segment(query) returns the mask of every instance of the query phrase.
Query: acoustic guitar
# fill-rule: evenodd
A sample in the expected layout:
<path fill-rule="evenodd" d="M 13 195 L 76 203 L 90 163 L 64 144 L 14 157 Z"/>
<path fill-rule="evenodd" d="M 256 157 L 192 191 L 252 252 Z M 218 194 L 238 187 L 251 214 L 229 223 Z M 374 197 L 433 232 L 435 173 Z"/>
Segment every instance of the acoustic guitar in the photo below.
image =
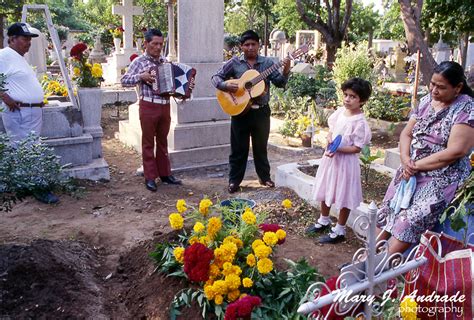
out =
<path fill-rule="evenodd" d="M 232 116 L 238 115 L 247 110 L 250 106 L 251 99 L 261 96 L 265 91 L 265 83 L 264 79 L 284 64 L 287 59 L 295 59 L 308 51 L 308 45 L 303 45 L 292 53 L 286 58 L 268 68 L 261 73 L 254 69 L 248 70 L 242 74 L 242 76 L 238 79 L 233 79 L 225 81 L 225 83 L 237 83 L 239 87 L 235 93 L 218 90 L 216 93 L 217 99 L 223 111 Z"/>

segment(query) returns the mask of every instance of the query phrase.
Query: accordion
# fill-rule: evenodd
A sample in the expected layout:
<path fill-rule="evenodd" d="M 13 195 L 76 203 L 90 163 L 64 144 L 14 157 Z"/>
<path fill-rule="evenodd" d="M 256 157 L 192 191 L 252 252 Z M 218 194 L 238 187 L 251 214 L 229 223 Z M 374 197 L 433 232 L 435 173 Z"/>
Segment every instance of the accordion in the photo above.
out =
<path fill-rule="evenodd" d="M 172 96 L 185 99 L 191 97 L 191 91 L 189 87 L 190 81 L 195 77 L 196 73 L 195 69 L 185 64 L 165 62 L 151 68 L 150 74 L 156 78 L 152 85 L 152 89 L 154 94 L 164 97 L 168 97 Z"/>

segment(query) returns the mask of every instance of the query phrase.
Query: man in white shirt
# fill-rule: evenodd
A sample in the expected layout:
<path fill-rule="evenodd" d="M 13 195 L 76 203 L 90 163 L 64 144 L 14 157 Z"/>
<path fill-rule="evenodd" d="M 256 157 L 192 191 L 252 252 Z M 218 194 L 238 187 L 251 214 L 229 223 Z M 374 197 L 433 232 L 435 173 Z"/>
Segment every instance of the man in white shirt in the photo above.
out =
<path fill-rule="evenodd" d="M 42 111 L 44 95 L 43 90 L 34 71 L 23 56 L 29 51 L 31 44 L 31 39 L 38 36 L 37 34 L 30 32 L 27 25 L 23 23 L 15 23 L 8 28 L 7 34 L 9 46 L 0 50 L 0 72 L 6 76 L 6 91 L 0 93 L 0 98 L 2 101 L 2 118 L 4 126 L 11 142 L 15 143 L 27 137 L 30 132 L 34 132 L 39 136 L 42 125 Z M 53 203 L 58 202 L 58 198 L 50 192 L 40 196 L 35 196 L 39 201 L 47 203 Z"/>

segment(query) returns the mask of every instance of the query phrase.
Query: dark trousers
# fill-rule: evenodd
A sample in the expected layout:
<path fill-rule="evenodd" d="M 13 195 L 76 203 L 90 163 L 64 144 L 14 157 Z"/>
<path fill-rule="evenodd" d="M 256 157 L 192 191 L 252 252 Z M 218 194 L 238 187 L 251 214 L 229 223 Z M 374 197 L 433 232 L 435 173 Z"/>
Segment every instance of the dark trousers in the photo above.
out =
<path fill-rule="evenodd" d="M 252 147 L 255 167 L 258 176 L 261 181 L 265 181 L 270 180 L 270 166 L 267 155 L 267 145 L 270 129 L 270 109 L 267 105 L 258 109 L 251 109 L 243 115 L 235 116 L 231 118 L 231 153 L 229 157 L 230 170 L 229 177 L 229 183 L 240 184 L 244 177 L 249 151 L 250 137 L 252 140 Z"/>
<path fill-rule="evenodd" d="M 170 104 L 158 104 L 140 100 L 139 103 L 139 115 L 142 132 L 142 156 L 145 180 L 153 180 L 160 176 L 167 176 L 171 175 L 171 168 L 168 153 L 167 140 L 167 136 L 169 132 L 171 120 L 170 113 Z M 155 140 L 156 142 L 156 154 L 155 151 Z"/>

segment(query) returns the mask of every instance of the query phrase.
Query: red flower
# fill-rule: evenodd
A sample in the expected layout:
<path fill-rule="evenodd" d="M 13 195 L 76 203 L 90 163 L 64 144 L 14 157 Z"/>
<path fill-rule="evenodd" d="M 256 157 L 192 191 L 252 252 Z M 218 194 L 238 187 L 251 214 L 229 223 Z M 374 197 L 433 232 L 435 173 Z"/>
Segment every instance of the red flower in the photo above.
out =
<path fill-rule="evenodd" d="M 129 59 L 130 59 L 130 63 L 131 62 L 138 57 L 138 55 L 134 53 L 134 54 L 131 55 Z"/>
<path fill-rule="evenodd" d="M 259 227 L 263 232 L 276 232 L 281 229 L 283 228 L 277 224 L 260 224 Z M 283 240 L 278 240 L 278 244 L 282 244 L 284 243 L 286 239 L 281 239 Z"/>
<path fill-rule="evenodd" d="M 145 28 L 144 26 L 141 30 L 142 32 L 146 32 L 147 30 L 146 26 Z"/>
<path fill-rule="evenodd" d="M 124 32 L 124 28 L 121 26 L 117 28 L 119 31 Z"/>
<path fill-rule="evenodd" d="M 330 311 L 331 305 L 331 304 L 321 307 L 320 311 L 323 316 L 323 318 L 327 316 L 327 319 L 336 320 L 342 320 L 346 318 L 353 311 L 351 310 L 341 315 L 336 314 L 335 310 L 336 306 Z M 334 276 L 328 279 L 327 279 L 325 283 L 329 288 L 329 292 L 324 285 L 322 288 L 321 289 L 320 297 L 324 296 L 328 294 L 333 291 L 338 289 L 337 284 L 337 276 Z M 355 313 L 357 313 L 362 310 L 361 309 L 363 305 L 362 303 L 357 309 Z M 313 313 L 313 316 L 318 316 L 317 311 Z"/>
<path fill-rule="evenodd" d="M 207 281 L 209 279 L 209 275 L 210 263 L 214 257 L 213 251 L 208 248 L 204 245 L 200 243 L 195 243 L 184 250 L 184 271 L 188 277 L 190 281 L 197 282 Z"/>
<path fill-rule="evenodd" d="M 70 52 L 70 56 L 74 58 L 80 59 L 85 50 L 87 50 L 87 45 L 84 43 L 80 42 L 71 48 Z"/>
<path fill-rule="evenodd" d="M 251 314 L 254 308 L 259 306 L 261 303 L 261 299 L 257 296 L 253 296 L 247 295 L 232 303 L 227 306 L 224 320 L 235 320 L 239 318 L 246 318 L 250 319 Z"/>

